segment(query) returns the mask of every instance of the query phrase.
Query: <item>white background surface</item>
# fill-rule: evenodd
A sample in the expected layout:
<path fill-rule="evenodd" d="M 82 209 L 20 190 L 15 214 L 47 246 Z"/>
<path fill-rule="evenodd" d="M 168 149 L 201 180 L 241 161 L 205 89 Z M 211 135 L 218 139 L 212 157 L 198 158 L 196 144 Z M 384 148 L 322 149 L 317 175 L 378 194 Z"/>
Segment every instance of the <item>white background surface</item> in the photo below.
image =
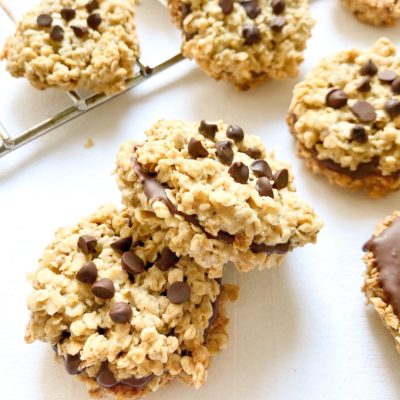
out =
<path fill-rule="evenodd" d="M 267 83 L 249 92 L 239 93 L 225 83 L 216 83 L 199 71 L 193 63 L 186 61 L 147 82 L 135 90 L 61 128 L 47 136 L 0 160 L 0 316 L 0 398 L 7 400 L 84 400 L 88 398 L 84 388 L 52 361 L 52 352 L 46 344 L 26 345 L 23 340 L 28 315 L 25 304 L 30 289 L 24 274 L 36 268 L 36 261 L 58 226 L 72 224 L 102 204 L 120 199 L 112 174 L 117 146 L 126 139 L 142 137 L 142 132 L 159 117 L 200 120 L 222 118 L 227 122 L 241 125 L 249 133 L 260 135 L 268 147 L 276 149 L 278 156 L 293 163 L 298 190 L 315 208 L 326 223 L 317 243 L 291 253 L 282 267 L 268 271 L 240 274 L 230 271 L 225 279 L 241 285 L 241 299 L 231 310 L 231 340 L 229 348 L 216 359 L 211 367 L 207 385 L 198 391 L 175 384 L 153 395 L 149 399 L 215 399 L 251 400 L 262 399 L 287 400 L 400 399 L 400 356 L 396 353 L 392 339 L 384 329 L 373 311 L 364 307 L 364 299 L 360 291 L 363 270 L 361 246 L 371 233 L 375 223 L 399 206 L 400 192 L 378 201 L 329 186 L 324 179 L 310 175 L 295 155 L 293 142 L 284 121 L 293 86 L 300 79 Z M 359 23 L 335 0 L 319 0 L 312 3 L 312 12 L 317 21 L 302 67 L 302 77 L 322 56 L 351 47 L 366 47 L 385 34 L 399 45 L 400 28 L 378 29 Z M 55 90 L 38 92 L 23 80 L 10 79 L 0 64 L 0 118 L 12 132 L 16 133 L 69 104 L 65 94 Z M 144 59 L 152 64 L 176 53 L 179 47 L 179 35 L 170 22 L 166 10 L 154 0 L 143 0 L 138 12 Z M 13 27 L 0 12 L 0 44 Z M 29 7 L 32 1 L 8 0 L 17 15 Z M 96 146 L 88 150 L 82 146 L 89 136 L 93 138 Z"/>

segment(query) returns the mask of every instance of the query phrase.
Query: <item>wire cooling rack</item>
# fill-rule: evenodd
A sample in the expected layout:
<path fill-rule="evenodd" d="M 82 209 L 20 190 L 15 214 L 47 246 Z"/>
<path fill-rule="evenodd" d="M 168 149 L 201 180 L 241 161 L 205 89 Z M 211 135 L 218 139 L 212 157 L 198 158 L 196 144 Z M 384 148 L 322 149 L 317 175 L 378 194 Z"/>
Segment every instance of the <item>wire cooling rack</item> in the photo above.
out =
<path fill-rule="evenodd" d="M 4 156 L 30 142 L 52 131 L 62 125 L 117 97 L 170 67 L 183 60 L 183 56 L 179 53 L 155 66 L 149 66 L 139 58 L 136 62 L 139 71 L 131 78 L 126 81 L 126 88 L 123 92 L 113 95 L 106 95 L 102 93 L 94 94 L 87 97 L 83 97 L 76 91 L 68 91 L 66 94 L 73 105 L 50 117 L 44 120 L 38 124 L 20 133 L 15 136 L 11 136 L 2 122 L 0 120 L 0 157 Z M 10 9 L 4 1 L 0 0 L 0 12 L 4 12 L 13 23 L 16 23 L 16 19 Z M 161 4 L 166 5 L 166 0 L 158 0 Z"/>

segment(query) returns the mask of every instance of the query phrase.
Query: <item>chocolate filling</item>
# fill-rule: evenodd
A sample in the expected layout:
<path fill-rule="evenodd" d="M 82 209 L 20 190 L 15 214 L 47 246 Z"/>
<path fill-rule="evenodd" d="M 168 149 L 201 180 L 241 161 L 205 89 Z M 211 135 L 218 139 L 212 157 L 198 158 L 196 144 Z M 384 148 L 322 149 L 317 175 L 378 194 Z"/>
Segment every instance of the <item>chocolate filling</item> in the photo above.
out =
<path fill-rule="evenodd" d="M 156 179 L 156 175 L 145 171 L 140 163 L 134 158 L 132 158 L 132 164 L 135 172 L 143 186 L 145 195 L 149 201 L 156 200 L 163 202 L 172 214 L 179 215 L 183 217 L 188 222 L 194 225 L 203 231 L 209 239 L 214 239 L 221 240 L 231 244 L 235 241 L 235 235 L 230 234 L 227 232 L 221 231 L 215 236 L 206 231 L 206 230 L 200 223 L 196 215 L 189 215 L 178 210 L 168 198 L 166 191 L 167 188 Z M 290 247 L 290 242 L 270 246 L 263 244 L 258 244 L 253 242 L 250 247 L 250 250 L 256 253 L 260 253 L 264 252 L 270 254 L 283 254 L 289 251 Z"/>
<path fill-rule="evenodd" d="M 250 247 L 250 250 L 255 253 L 282 254 L 284 254 L 288 252 L 290 248 L 290 242 L 279 244 L 273 246 L 269 246 L 265 244 L 260 244 L 252 243 Z"/>
<path fill-rule="evenodd" d="M 317 158 L 317 150 L 314 148 L 310 150 L 313 157 L 318 163 L 320 165 L 328 169 L 350 177 L 354 179 L 363 179 L 367 177 L 378 176 L 383 176 L 381 171 L 379 168 L 379 157 L 377 156 L 373 157 L 371 161 L 366 163 L 360 163 L 355 171 L 350 169 L 351 168 L 343 167 L 334 161 L 330 159 L 321 160 Z M 387 177 L 400 177 L 400 171 L 397 171 Z"/>
<path fill-rule="evenodd" d="M 370 251 L 373 253 L 378 271 L 379 280 L 383 290 L 392 306 L 394 311 L 397 316 L 400 316 L 400 216 L 393 221 L 391 225 L 384 230 L 379 236 L 371 238 L 363 247 L 363 251 Z"/>

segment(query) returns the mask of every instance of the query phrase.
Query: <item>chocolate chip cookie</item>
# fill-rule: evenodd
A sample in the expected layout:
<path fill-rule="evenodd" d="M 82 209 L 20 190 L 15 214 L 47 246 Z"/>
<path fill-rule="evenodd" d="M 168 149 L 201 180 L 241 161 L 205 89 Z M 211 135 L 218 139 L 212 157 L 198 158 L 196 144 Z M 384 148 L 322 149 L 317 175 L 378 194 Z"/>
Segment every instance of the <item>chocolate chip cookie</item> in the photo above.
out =
<path fill-rule="evenodd" d="M 26 341 L 30 343 L 36 340 L 47 342 L 52 346 L 58 360 L 64 363 L 67 372 L 87 384 L 90 394 L 97 396 L 107 395 L 118 400 L 135 399 L 146 393 L 157 390 L 175 377 L 198 388 L 205 382 L 211 357 L 225 347 L 228 337 L 226 330 L 225 302 L 237 298 L 237 290 L 235 286 L 221 285 L 220 279 L 213 279 L 189 257 L 179 256 L 163 245 L 163 231 L 155 231 L 138 223 L 126 210 L 118 211 L 114 206 L 105 206 L 75 226 L 60 229 L 40 260 L 39 268 L 32 277 L 33 291 L 28 301 L 31 317 L 26 333 Z"/>
<path fill-rule="evenodd" d="M 122 91 L 125 87 L 125 80 L 134 74 L 133 68 L 139 52 L 135 21 L 135 0 L 101 0 L 87 1 L 65 0 L 43 0 L 32 10 L 23 16 L 17 27 L 15 34 L 6 41 L 5 47 L 0 57 L 6 60 L 8 70 L 13 77 L 27 77 L 32 85 L 39 89 L 54 87 L 70 90 L 76 89 L 80 87 L 109 94 Z"/>
<path fill-rule="evenodd" d="M 182 52 L 185 57 L 195 60 L 202 70 L 215 79 L 222 79 L 230 82 L 240 89 L 246 89 L 268 78 L 279 79 L 294 77 L 298 74 L 298 66 L 303 60 L 303 51 L 310 36 L 314 22 L 309 13 L 307 0 L 208 0 L 200 2 L 193 0 L 169 0 L 169 6 L 173 19 L 183 32 Z"/>
<path fill-rule="evenodd" d="M 240 126 L 208 121 L 192 122 L 160 120 L 146 132 L 147 140 L 140 144 L 129 142 L 122 146 L 117 157 L 117 176 L 124 203 L 132 210 L 139 221 L 152 226 L 158 224 L 165 233 L 166 244 L 177 254 L 190 256 L 201 266 L 208 269 L 211 277 L 221 277 L 225 263 L 232 261 L 240 271 L 276 266 L 290 250 L 314 241 L 322 225 L 311 208 L 297 195 L 288 165 L 275 159 L 273 152 L 267 152 L 259 139 L 246 133 Z"/>
<path fill-rule="evenodd" d="M 400 16 L 400 2 L 397 0 L 342 0 L 343 4 L 350 9 L 350 10 L 360 21 L 379 26 L 380 25 L 394 25 L 396 21 Z"/>
<path fill-rule="evenodd" d="M 392 215 L 388 217 L 377 226 L 371 239 L 364 245 L 363 249 L 365 252 L 364 259 L 367 269 L 365 276 L 365 283 L 363 289 L 367 298 L 368 303 L 372 304 L 379 315 L 383 323 L 391 333 L 395 339 L 396 348 L 400 352 L 400 285 L 399 281 L 400 267 L 400 211 L 395 211 Z"/>
<path fill-rule="evenodd" d="M 288 115 L 288 121 L 290 129 L 297 141 L 299 155 L 306 159 L 307 165 L 312 172 L 325 175 L 331 182 L 354 190 L 363 189 L 372 197 L 380 197 L 400 187 L 400 59 L 397 55 L 395 46 L 386 38 L 381 38 L 368 50 L 348 50 L 325 59 L 295 87 Z"/>

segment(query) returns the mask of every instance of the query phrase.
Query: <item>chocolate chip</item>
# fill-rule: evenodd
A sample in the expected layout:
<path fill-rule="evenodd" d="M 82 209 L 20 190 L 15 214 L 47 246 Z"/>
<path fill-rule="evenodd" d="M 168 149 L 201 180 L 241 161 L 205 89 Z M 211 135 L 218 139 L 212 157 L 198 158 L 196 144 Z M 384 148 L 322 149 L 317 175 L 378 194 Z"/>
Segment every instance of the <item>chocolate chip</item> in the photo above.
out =
<path fill-rule="evenodd" d="M 231 177 L 237 182 L 242 184 L 246 184 L 248 180 L 249 176 L 249 169 L 246 165 L 241 162 L 236 162 L 231 165 L 231 166 L 228 171 Z"/>
<path fill-rule="evenodd" d="M 167 296 L 170 301 L 174 304 L 181 304 L 189 300 L 191 295 L 191 290 L 188 284 L 184 282 L 175 282 L 167 288 Z"/>
<path fill-rule="evenodd" d="M 185 40 L 188 41 L 189 41 L 194 38 L 195 35 L 196 37 L 197 32 L 194 33 L 184 32 Z"/>
<path fill-rule="evenodd" d="M 234 7 L 233 0 L 219 0 L 219 5 L 221 9 L 223 14 L 227 15 L 231 13 L 232 12 Z"/>
<path fill-rule="evenodd" d="M 194 138 L 191 138 L 188 145 L 188 151 L 190 156 L 194 158 L 202 157 L 206 157 L 210 154 L 200 141 Z"/>
<path fill-rule="evenodd" d="M 378 68 L 377 67 L 372 61 L 373 60 L 369 60 L 361 67 L 360 72 L 360 74 L 364 76 L 366 75 L 369 76 L 374 76 L 378 72 Z"/>
<path fill-rule="evenodd" d="M 394 118 L 400 115 L 400 101 L 396 99 L 390 99 L 386 101 L 385 106 L 385 110 L 391 118 Z"/>
<path fill-rule="evenodd" d="M 284 0 L 272 0 L 271 4 L 273 12 L 276 14 L 281 14 L 284 10 L 286 5 Z"/>
<path fill-rule="evenodd" d="M 270 27 L 273 31 L 278 33 L 281 32 L 283 28 L 286 23 L 286 19 L 284 17 L 280 16 L 273 18 L 271 22 L 269 24 Z"/>
<path fill-rule="evenodd" d="M 259 159 L 255 161 L 250 165 L 250 168 L 254 174 L 258 177 L 267 177 L 271 180 L 273 176 L 271 168 L 268 163 L 265 160 Z"/>
<path fill-rule="evenodd" d="M 244 1 L 240 1 L 240 4 L 244 9 L 246 13 L 249 18 L 254 19 L 261 13 L 261 9 L 259 5 L 257 0 L 242 0 Z"/>
<path fill-rule="evenodd" d="M 289 174 L 287 169 L 281 169 L 274 174 L 274 186 L 279 190 L 284 188 L 288 185 L 289 181 Z"/>
<path fill-rule="evenodd" d="M 85 5 L 86 10 L 90 13 L 92 13 L 94 10 L 99 8 L 99 5 L 97 1 L 96 0 L 92 0 L 94 1 L 91 1 Z"/>
<path fill-rule="evenodd" d="M 50 27 L 53 21 L 53 18 L 48 14 L 40 14 L 37 18 L 37 24 L 41 27 Z"/>
<path fill-rule="evenodd" d="M 256 183 L 256 189 L 261 197 L 269 197 L 274 198 L 273 190 L 272 186 L 268 177 L 264 176 L 264 177 L 259 178 Z"/>
<path fill-rule="evenodd" d="M 242 141 L 244 138 L 244 133 L 242 128 L 236 125 L 229 125 L 226 132 L 227 137 L 233 140 L 237 143 Z"/>
<path fill-rule="evenodd" d="M 369 103 L 365 101 L 359 100 L 350 107 L 350 108 L 353 113 L 363 122 L 371 122 L 375 120 L 376 118 L 376 113 L 373 106 Z"/>
<path fill-rule="evenodd" d="M 61 11 L 61 15 L 63 19 L 67 21 L 67 22 L 70 21 L 75 18 L 76 14 L 76 12 L 74 9 L 70 8 L 63 8 Z"/>
<path fill-rule="evenodd" d="M 357 85 L 356 87 L 357 91 L 362 92 L 362 93 L 369 92 L 371 89 L 370 78 L 368 77 L 363 77 Z"/>
<path fill-rule="evenodd" d="M 89 235 L 84 235 L 80 237 L 79 236 L 78 245 L 79 249 L 85 254 L 91 254 L 95 250 L 97 243 L 97 239 Z"/>
<path fill-rule="evenodd" d="M 246 24 L 243 29 L 242 33 L 244 38 L 244 43 L 247 45 L 252 45 L 261 41 L 261 34 L 257 26 L 250 24 Z"/>
<path fill-rule="evenodd" d="M 91 14 L 87 19 L 87 23 L 89 27 L 95 30 L 98 28 L 102 21 L 102 19 L 99 13 L 93 13 L 95 14 Z"/>
<path fill-rule="evenodd" d="M 378 76 L 379 80 L 383 83 L 387 83 L 389 84 L 393 82 L 397 77 L 397 75 L 395 71 L 391 70 L 384 70 L 378 72 Z"/>
<path fill-rule="evenodd" d="M 396 94 L 400 94 L 400 77 L 398 78 L 397 78 L 392 82 L 391 86 L 392 92 Z"/>
<path fill-rule="evenodd" d="M 97 297 L 103 299 L 110 299 L 114 296 L 115 292 L 114 284 L 111 280 L 107 278 L 103 278 L 94 283 L 92 287 L 92 293 Z"/>
<path fill-rule="evenodd" d="M 153 374 L 140 378 L 133 377 L 126 379 L 124 379 L 120 382 L 123 384 L 129 386 L 133 388 L 137 388 L 139 389 L 145 387 L 154 377 L 154 375 Z"/>
<path fill-rule="evenodd" d="M 144 263 L 141 258 L 140 258 L 133 253 L 129 251 L 124 253 L 123 254 L 121 260 L 122 268 L 129 274 L 136 275 L 134 274 L 139 274 L 144 271 L 145 267 Z"/>
<path fill-rule="evenodd" d="M 208 123 L 204 120 L 202 120 L 198 129 L 199 132 L 204 136 L 211 139 L 214 139 L 215 135 L 218 130 L 218 126 L 215 124 Z"/>
<path fill-rule="evenodd" d="M 167 271 L 171 268 L 175 266 L 179 259 L 178 256 L 167 247 L 164 247 L 162 251 L 155 264 L 160 271 Z"/>
<path fill-rule="evenodd" d="M 328 93 L 325 100 L 327 106 L 331 107 L 335 109 L 338 109 L 347 105 L 348 98 L 347 94 L 343 91 L 339 89 L 333 89 L 328 92 Z"/>
<path fill-rule="evenodd" d="M 359 125 L 355 125 L 357 126 L 354 126 L 351 132 L 351 139 L 360 143 L 364 143 L 368 141 L 368 137 L 366 131 L 364 127 Z"/>
<path fill-rule="evenodd" d="M 112 249 L 122 254 L 130 250 L 132 245 L 132 242 L 133 240 L 131 236 L 127 236 L 129 237 L 121 238 L 114 242 L 110 245 Z"/>
<path fill-rule="evenodd" d="M 80 356 L 79 354 L 75 355 L 73 355 L 67 354 L 67 355 L 64 359 L 64 365 L 67 372 L 71 375 L 77 375 L 79 372 L 79 368 L 81 361 Z"/>
<path fill-rule="evenodd" d="M 72 26 L 71 27 L 76 37 L 81 38 L 88 34 L 88 32 L 89 32 L 87 27 L 79 26 L 74 26 L 76 25 Z"/>
<path fill-rule="evenodd" d="M 216 143 L 216 154 L 218 158 L 221 162 L 222 163 L 226 165 L 230 165 L 232 162 L 234 157 L 234 153 L 232 149 L 232 142 L 228 140 L 223 140 L 225 141 L 220 141 Z"/>
<path fill-rule="evenodd" d="M 114 304 L 113 304 L 110 310 L 110 316 L 112 320 L 116 323 L 124 323 L 129 322 L 132 318 L 133 314 L 132 307 L 128 304 L 123 302 L 119 302 Z"/>
<path fill-rule="evenodd" d="M 97 280 L 98 272 L 96 265 L 92 262 L 87 262 L 84 266 L 80 268 L 76 275 L 76 279 L 82 283 L 88 284 L 92 284 Z"/>
<path fill-rule="evenodd" d="M 191 6 L 190 4 L 182 3 L 180 11 L 181 9 L 182 20 L 184 20 L 191 12 Z"/>
<path fill-rule="evenodd" d="M 100 369 L 96 377 L 96 380 L 99 385 L 106 388 L 111 388 L 117 385 L 119 383 L 118 382 L 114 375 L 109 368 L 107 360 L 101 364 L 101 365 Z"/>
<path fill-rule="evenodd" d="M 60 344 L 65 343 L 63 342 L 71 337 L 71 333 L 67 330 L 66 330 L 62 332 L 59 341 Z"/>
<path fill-rule="evenodd" d="M 50 38 L 54 41 L 59 42 L 63 40 L 64 38 L 64 31 L 62 27 L 58 25 L 54 25 L 56 26 L 53 26 L 50 32 Z"/>
<path fill-rule="evenodd" d="M 255 147 L 252 147 L 242 151 L 250 157 L 254 159 L 260 159 L 262 155 L 262 154 L 261 150 Z"/>

